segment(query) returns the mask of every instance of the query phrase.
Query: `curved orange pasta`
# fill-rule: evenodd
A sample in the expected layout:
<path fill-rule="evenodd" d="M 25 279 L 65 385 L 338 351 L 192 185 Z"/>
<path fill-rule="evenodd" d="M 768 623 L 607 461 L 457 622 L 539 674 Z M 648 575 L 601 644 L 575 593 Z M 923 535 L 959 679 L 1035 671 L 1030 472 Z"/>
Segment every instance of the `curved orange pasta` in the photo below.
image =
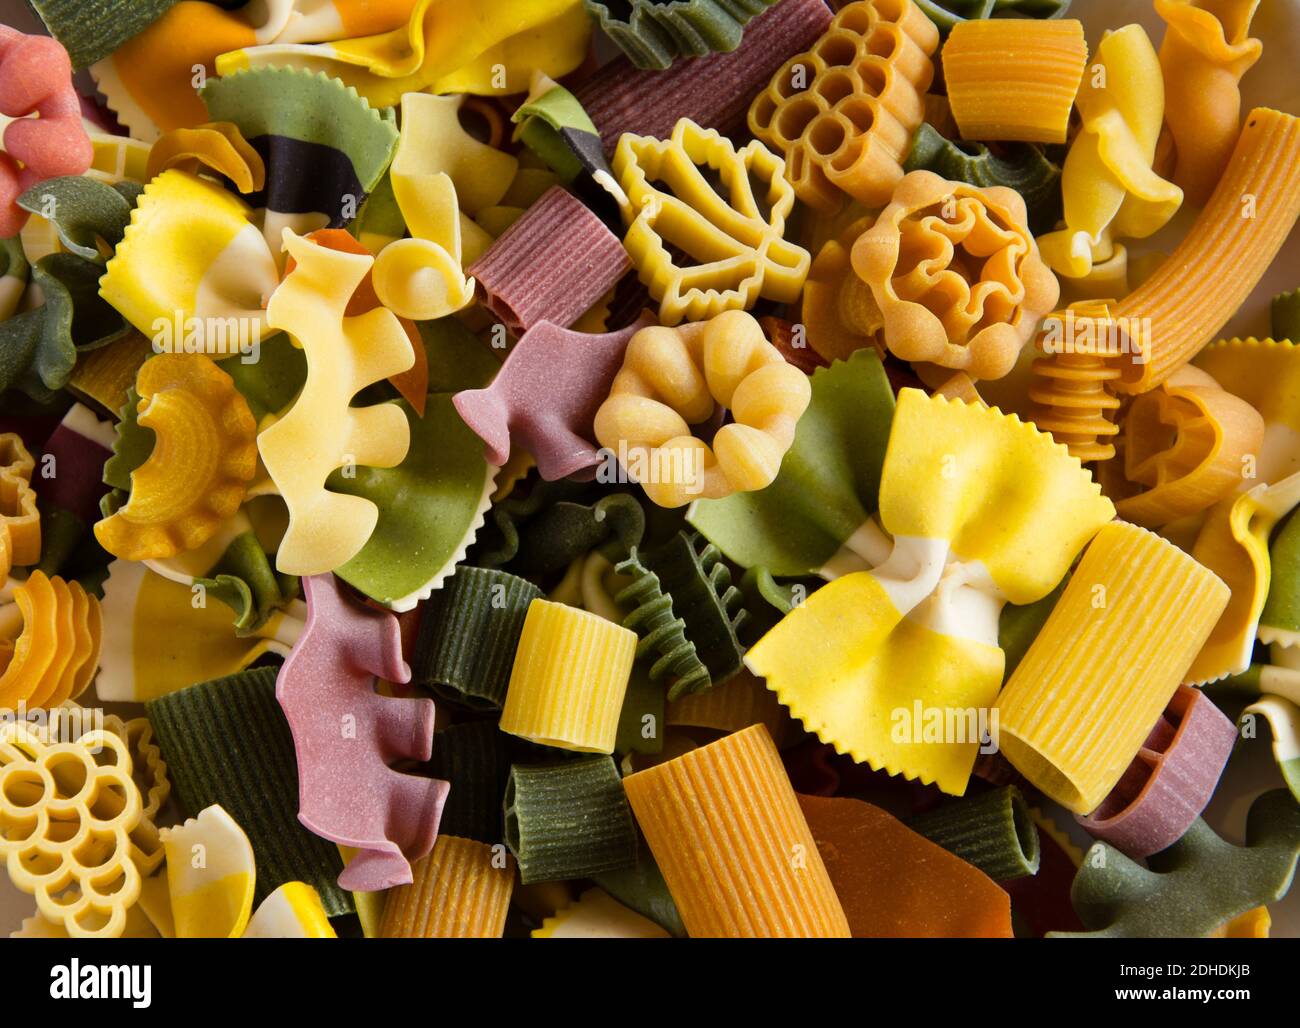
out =
<path fill-rule="evenodd" d="M 12 567 L 34 564 L 40 559 L 41 543 L 41 527 L 36 495 L 30 484 L 36 462 L 16 433 L 1 433 L 0 438 L 0 586 L 4 585 Z"/>
<path fill-rule="evenodd" d="M 1168 25 L 1159 53 L 1166 94 L 1166 120 L 1175 145 L 1174 180 L 1192 204 L 1204 203 L 1222 174 L 1240 130 L 1240 79 L 1261 55 L 1262 43 L 1247 34 L 1259 0 L 1155 0 L 1155 9 Z"/>
<path fill-rule="evenodd" d="M 799 803 L 839 895 L 843 898 L 845 912 L 853 937 L 953 937 L 1012 938 L 1010 896 L 981 871 L 912 830 L 890 814 L 870 803 L 845 797 L 798 796 Z"/>
<path fill-rule="evenodd" d="M 848 922 L 770 735 L 762 725 L 756 725 L 624 779 L 627 796 L 691 937 L 849 937 Z"/>
<path fill-rule="evenodd" d="M 1009 140 L 1048 143 L 1065 143 L 1071 109 L 1081 83 L 1087 59 L 1087 46 L 1081 22 L 1075 20 L 1001 19 L 972 19 L 955 24 L 941 53 L 950 109 L 965 140 Z"/>
<path fill-rule="evenodd" d="M 1264 275 L 1300 214 L 1300 176 L 1294 172 L 1300 164 L 1300 119 L 1271 109 L 1257 107 L 1249 115 L 1224 173 L 1206 207 L 1178 247 L 1141 286 L 1117 304 L 1114 313 L 1122 324 L 1138 324 L 1146 360 L 1122 363 L 1123 374 L 1113 385 L 1123 392 L 1138 393 L 1155 388 L 1215 337 Z"/>
<path fill-rule="evenodd" d="M 15 590 L 14 598 L 23 619 L 23 630 L 13 647 L 13 652 L 0 678 L 0 707 L 14 709 L 21 703 L 32 709 L 57 706 L 79 695 L 89 684 L 98 666 L 102 628 L 99 600 L 85 592 L 80 584 L 34 571 L 25 583 Z"/>
<path fill-rule="evenodd" d="M 413 882 L 389 890 L 385 901 L 379 935 L 385 938 L 501 938 L 514 882 L 514 860 L 507 852 L 497 859 L 492 847 L 480 842 L 448 835 L 439 835 L 432 851 L 412 864 Z"/>

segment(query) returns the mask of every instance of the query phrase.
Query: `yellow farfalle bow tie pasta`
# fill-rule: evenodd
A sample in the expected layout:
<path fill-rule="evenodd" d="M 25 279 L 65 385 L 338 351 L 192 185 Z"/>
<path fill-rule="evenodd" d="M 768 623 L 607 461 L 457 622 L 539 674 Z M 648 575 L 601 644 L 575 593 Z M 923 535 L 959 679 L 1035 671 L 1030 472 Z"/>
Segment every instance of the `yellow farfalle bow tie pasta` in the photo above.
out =
<path fill-rule="evenodd" d="M 765 488 L 774 480 L 812 394 L 807 375 L 787 363 L 765 337 L 757 320 L 745 312 L 733 311 L 675 329 L 656 327 L 641 329 L 629 342 L 622 369 L 614 379 L 609 396 L 595 416 L 595 433 L 600 444 L 616 454 L 631 478 L 641 483 L 650 499 L 661 506 L 677 507 L 699 498 L 712 499 Z M 710 421 L 721 407 L 730 411 L 734 421 L 717 429 L 711 446 L 692 434 L 691 426 Z"/>
<path fill-rule="evenodd" d="M 1028 604 L 1051 592 L 1090 537 L 1114 515 L 1114 509 L 1076 459 L 1044 433 L 994 409 L 906 389 L 900 393 L 881 479 L 879 519 L 893 541 L 881 540 L 880 559 L 869 569 L 836 579 L 795 608 L 746 655 L 746 663 L 805 726 L 854 760 L 929 783 L 959 796 L 964 790 L 1002 680 L 1004 657 L 998 645 L 998 620 L 1004 603 Z"/>

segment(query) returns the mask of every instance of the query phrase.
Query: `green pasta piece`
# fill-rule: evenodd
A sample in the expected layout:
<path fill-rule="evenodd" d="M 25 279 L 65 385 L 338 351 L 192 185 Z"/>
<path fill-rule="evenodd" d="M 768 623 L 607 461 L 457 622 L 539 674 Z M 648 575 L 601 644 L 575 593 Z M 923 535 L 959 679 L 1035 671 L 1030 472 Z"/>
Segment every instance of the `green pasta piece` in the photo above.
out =
<path fill-rule="evenodd" d="M 24 192 L 17 200 L 19 206 L 50 221 L 54 226 L 63 245 L 72 253 L 99 264 L 105 263 L 106 257 L 100 244 L 101 239 L 111 252 L 123 238 L 139 189 L 124 183 L 112 185 L 81 176 L 65 176 L 46 180 Z"/>
<path fill-rule="evenodd" d="M 0 278 L 6 278 L 14 280 L 21 284 L 19 288 L 24 288 L 30 276 L 30 267 L 24 252 L 20 236 L 16 236 L 0 240 Z M 22 299 L 20 294 L 15 300 Z"/>
<path fill-rule="evenodd" d="M 645 661 L 636 661 L 633 666 L 620 714 L 616 733 L 615 752 L 623 754 L 631 752 L 653 754 L 662 752 L 666 697 L 663 685 L 652 676 Z"/>
<path fill-rule="evenodd" d="M 672 598 L 673 613 L 685 623 L 686 634 L 708 673 L 708 681 L 679 679 L 670 686 L 668 697 L 670 701 L 692 692 L 698 692 L 725 682 L 741 669 L 744 649 L 736 634 L 748 616 L 740 590 L 732 584 L 730 570 L 722 561 L 719 549 L 697 533 L 681 532 L 647 556 L 646 563 L 656 574 L 665 592 Z"/>
<path fill-rule="evenodd" d="M 504 798 L 505 842 L 517 859 L 523 883 L 581 878 L 635 864 L 638 842 L 631 812 L 616 765 L 608 755 L 544 765 L 512 765 Z"/>
<path fill-rule="evenodd" d="M 395 195 L 389 173 L 385 172 L 363 202 L 352 228 L 353 234 L 359 238 L 362 233 L 370 233 L 396 240 L 406 235 L 407 227 Z"/>
<path fill-rule="evenodd" d="M 1280 900 L 1291 886 L 1300 849 L 1300 804 L 1283 788 L 1261 794 L 1251 805 L 1247 818 L 1245 847 L 1228 844 L 1199 817 L 1177 843 L 1148 858 L 1146 868 L 1104 842 L 1096 842 L 1087 852 L 1071 887 L 1071 901 L 1087 932 L 1051 932 L 1048 937 L 1204 937 L 1224 923 L 1256 907 Z"/>
<path fill-rule="evenodd" d="M 112 454 L 104 464 L 103 481 L 111 489 L 100 498 L 100 510 L 105 518 L 110 517 L 127 502 L 132 486 L 131 474 L 146 462 L 154 447 L 156 438 L 154 431 L 138 423 L 139 394 L 133 385 L 127 389 L 127 401 L 119 411 L 115 435 L 112 445 Z"/>
<path fill-rule="evenodd" d="M 1285 340 L 1300 344 L 1300 288 L 1275 296 L 1271 303 L 1271 337 L 1276 340 Z"/>
<path fill-rule="evenodd" d="M 686 938 L 687 933 L 677 908 L 660 870 L 644 840 L 639 838 L 636 864 L 624 868 L 595 875 L 595 882 L 617 901 L 658 924 L 675 937 Z"/>
<path fill-rule="evenodd" d="M 475 709 L 500 710 L 504 703 L 519 639 L 530 603 L 545 596 L 541 590 L 526 580 L 501 571 L 464 566 L 431 595 L 424 608 L 412 668 L 412 681 L 425 689 Z"/>
<path fill-rule="evenodd" d="M 268 415 L 279 414 L 291 404 L 305 383 L 307 368 L 304 351 L 293 344 L 286 333 L 276 332 L 261 341 L 257 361 L 245 362 L 239 354 L 218 361 L 218 366 L 231 377 L 236 388 L 246 400 L 254 417 L 259 423 Z"/>
<path fill-rule="evenodd" d="M 436 733 L 429 767 L 434 777 L 448 781 L 451 785 L 439 825 L 440 834 L 471 839 L 490 845 L 503 842 L 502 806 L 510 764 L 505 737 L 493 721 L 457 723 Z"/>
<path fill-rule="evenodd" d="M 353 896 L 336 885 L 343 866 L 337 847 L 307 830 L 298 820 L 298 781 L 295 751 L 290 729 L 275 697 L 276 667 L 261 667 L 186 688 L 146 703 L 145 709 L 167 764 L 175 795 L 186 816 L 195 816 L 211 804 L 220 804 L 248 835 L 256 860 L 256 899 L 258 903 L 285 882 L 302 881 L 316 888 L 330 917 L 354 910 Z"/>
<path fill-rule="evenodd" d="M 543 575 L 566 568 L 576 559 L 607 543 L 616 556 L 621 556 L 640 543 L 645 527 L 645 514 L 639 501 L 629 493 L 617 493 L 605 497 L 590 505 L 564 501 L 557 502 L 544 509 L 520 529 L 518 554 L 510 566 L 520 574 L 531 576 Z"/>
<path fill-rule="evenodd" d="M 665 70 L 678 58 L 697 57 L 713 52 L 731 52 L 739 48 L 745 27 L 750 20 L 774 4 L 776 0 L 631 0 L 584 0 L 584 7 L 637 68 Z"/>
<path fill-rule="evenodd" d="M 542 480 L 534 472 L 518 483 L 509 495 L 493 505 L 488 514 L 481 542 L 475 549 L 471 563 L 484 568 L 498 568 L 508 565 L 519 556 L 522 528 L 542 511 L 562 500 L 576 500 L 592 494 L 592 485 L 565 480 L 549 482 Z"/>
<path fill-rule="evenodd" d="M 96 349 L 124 337 L 132 330 L 124 318 L 98 295 L 98 282 L 103 272 L 102 265 L 72 253 L 51 253 L 31 265 L 31 284 L 40 287 L 45 302 L 36 309 L 25 311 L 0 322 L 0 394 L 10 389 L 19 390 L 38 403 L 49 403 L 66 386 L 80 352 Z"/>
<path fill-rule="evenodd" d="M 1068 574 L 1050 594 L 1028 605 L 1006 605 L 1000 616 L 998 630 L 998 644 L 1004 654 L 1004 680 L 1011 675 L 1044 625 L 1064 590 L 1069 578 Z"/>
<path fill-rule="evenodd" d="M 1023 797 L 1015 787 L 1010 785 L 975 796 L 948 801 L 934 810 L 917 815 L 906 822 L 908 827 L 981 870 L 995 881 L 1005 881 L 1036 874 L 1040 863 L 1039 836 Z"/>
<path fill-rule="evenodd" d="M 654 659 L 647 673 L 651 681 L 658 681 L 668 675 L 688 693 L 708 688 L 711 682 L 708 670 L 700 659 L 693 643 L 687 638 L 685 622 L 674 613 L 672 597 L 665 593 L 657 575 L 642 564 L 634 548 L 627 558 L 615 567 L 619 574 L 631 577 L 633 581 L 613 597 L 620 607 L 631 609 L 621 624 L 638 635 L 637 662 Z"/>
<path fill-rule="evenodd" d="M 1300 753 L 1296 749 L 1295 740 L 1300 739 L 1300 706 L 1288 699 L 1275 695 L 1265 695 L 1245 708 L 1238 720 L 1239 735 L 1242 742 L 1258 737 L 1258 719 L 1263 718 L 1271 731 L 1273 740 L 1272 749 L 1274 758 L 1282 777 L 1293 797 L 1300 801 Z"/>
<path fill-rule="evenodd" d="M 454 392 L 485 387 L 500 369 L 501 365 L 490 349 L 454 315 L 439 319 L 417 323 L 426 352 L 429 375 L 429 393 Z"/>
<path fill-rule="evenodd" d="M 1061 167 L 1049 159 L 1041 149 L 1031 144 L 1006 144 L 1004 156 L 997 156 L 984 143 L 948 140 L 928 123 L 922 123 L 914 134 L 911 150 L 904 164 L 905 171 L 930 170 L 947 179 L 964 182 L 978 187 L 1003 186 L 1016 190 L 1025 201 L 1030 228 L 1036 234 L 1052 230 L 1062 215 Z"/>
<path fill-rule="evenodd" d="M 1275 533 L 1269 548 L 1269 556 L 1272 572 L 1267 599 L 1259 620 L 1259 638 L 1267 642 L 1280 642 L 1284 645 L 1290 645 L 1300 641 L 1300 512 L 1292 512 Z"/>
<path fill-rule="evenodd" d="M 207 577 L 195 578 L 195 583 L 203 586 L 208 593 L 232 609 L 235 615 L 234 628 L 239 635 L 254 632 L 276 611 L 282 609 L 299 594 L 299 581 L 297 577 L 275 572 L 271 561 L 253 531 L 247 531 L 234 538 Z"/>
<path fill-rule="evenodd" d="M 179 0 L 30 0 L 31 5 L 53 37 L 67 49 L 74 69 L 81 70 L 108 56 L 121 45 L 142 32 L 169 10 Z"/>
<path fill-rule="evenodd" d="M 938 27 L 941 34 L 945 35 L 960 21 L 999 17 L 1053 19 L 1062 17 L 1070 7 L 1070 0 L 944 0 L 943 4 L 935 0 L 915 0 L 918 6 Z"/>

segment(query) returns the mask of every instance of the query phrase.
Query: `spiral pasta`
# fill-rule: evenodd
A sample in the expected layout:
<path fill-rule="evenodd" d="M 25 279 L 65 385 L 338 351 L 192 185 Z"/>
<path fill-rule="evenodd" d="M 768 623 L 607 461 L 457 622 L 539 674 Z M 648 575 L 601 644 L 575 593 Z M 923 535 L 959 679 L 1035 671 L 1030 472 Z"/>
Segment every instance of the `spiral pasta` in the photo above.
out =
<path fill-rule="evenodd" d="M 630 340 L 623 366 L 595 418 L 595 433 L 601 444 L 618 454 L 632 478 L 641 482 L 648 496 L 660 506 L 677 507 L 699 497 L 715 499 L 737 492 L 763 489 L 775 479 L 784 455 L 792 443 L 798 420 L 812 399 L 807 376 L 786 363 L 765 338 L 757 321 L 745 312 L 735 311 L 676 329 L 646 328 Z M 691 434 L 691 427 L 715 416 L 719 407 L 729 409 L 735 421 L 718 429 L 711 446 Z"/>

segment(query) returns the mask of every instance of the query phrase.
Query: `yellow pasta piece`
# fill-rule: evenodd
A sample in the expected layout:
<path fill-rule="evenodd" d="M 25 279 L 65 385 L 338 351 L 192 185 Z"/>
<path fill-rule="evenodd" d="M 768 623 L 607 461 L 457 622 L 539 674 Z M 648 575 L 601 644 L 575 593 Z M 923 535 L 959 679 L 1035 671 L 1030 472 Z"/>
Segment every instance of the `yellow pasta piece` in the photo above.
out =
<path fill-rule="evenodd" d="M 217 328 L 221 328 L 220 344 L 228 344 L 227 333 L 233 330 L 241 339 L 265 327 L 264 303 L 279 282 L 279 270 L 261 231 L 251 222 L 252 212 L 246 204 L 217 184 L 173 168 L 153 179 L 139 198 L 122 241 L 117 246 L 100 281 L 100 295 L 151 340 L 181 320 L 181 331 L 188 332 L 192 318 L 202 325 L 203 353 L 235 352 L 218 348 Z"/>
<path fill-rule="evenodd" d="M 1168 23 L 1160 54 L 1168 110 L 1166 116 L 1176 153 L 1174 179 L 1194 204 L 1204 203 L 1223 173 L 1239 133 L 1241 106 L 1239 80 L 1261 55 L 1262 43 L 1249 35 L 1250 24 L 1260 0 L 1155 0 L 1155 11 Z"/>
<path fill-rule="evenodd" d="M 1061 182 L 1065 228 L 1039 237 L 1038 244 L 1045 261 L 1058 275 L 1093 281 L 1094 264 L 1115 256 L 1114 238 L 1146 238 L 1167 223 L 1182 203 L 1182 190 L 1159 177 L 1152 168 L 1166 105 L 1158 57 L 1142 26 L 1133 24 L 1105 35 L 1077 98 L 1082 124 L 1063 166 Z"/>
<path fill-rule="evenodd" d="M 14 601 L 22 621 L 21 633 L 13 644 L 12 653 L 0 676 L 0 708 L 13 710 L 21 703 L 31 709 L 56 707 L 83 692 L 93 678 L 99 663 L 102 634 L 101 609 L 97 597 L 87 594 L 79 582 L 66 582 L 58 576 L 48 577 L 41 571 L 33 571 L 29 578 L 14 591 Z"/>
<path fill-rule="evenodd" d="M 537 598 L 530 604 L 518 644 L 500 725 L 501 730 L 544 745 L 581 752 L 612 753 L 620 714 L 636 650 L 637 634 L 596 614 Z"/>
<path fill-rule="evenodd" d="M 1225 391 L 1206 373 L 1188 365 L 1173 374 L 1161 387 L 1135 398 L 1124 421 L 1124 477 L 1140 491 L 1116 500 L 1116 512 L 1124 519 L 1151 529 L 1204 510 L 1240 487 L 1247 464 L 1259 450 L 1264 434 L 1264 420 L 1249 404 Z"/>
<path fill-rule="evenodd" d="M 1271 564 L 1268 544 L 1273 528 L 1300 503 L 1300 471 L 1272 484 L 1261 484 L 1234 498 L 1222 500 L 1210 510 L 1192 548 L 1191 555 L 1216 574 L 1232 589 L 1228 604 L 1185 676 L 1188 684 L 1204 684 L 1248 669 L 1260 619 L 1271 582 Z"/>
<path fill-rule="evenodd" d="M 232 379 L 205 355 L 164 352 L 144 362 L 137 378 L 140 425 L 155 432 L 155 445 L 147 460 L 131 473 L 131 494 L 126 504 L 94 526 L 96 539 L 112 555 L 131 560 L 166 559 L 204 544 L 240 507 L 257 468 L 256 422 L 245 398 L 235 389 Z"/>
<path fill-rule="evenodd" d="M 5 860 L 10 879 L 19 890 L 35 896 L 39 914 L 73 938 L 122 936 L 128 924 L 128 911 L 140 896 L 142 875 L 151 872 L 163 858 L 157 831 L 143 816 L 140 792 L 132 778 L 132 762 L 126 743 L 112 732 L 95 728 L 71 742 L 52 744 L 22 721 L 0 722 L 0 854 Z"/>
<path fill-rule="evenodd" d="M 126 742 L 132 757 L 133 773 L 141 792 L 144 817 L 154 821 L 171 793 L 171 784 L 167 774 L 167 765 L 162 758 L 161 748 L 154 742 L 152 724 L 146 717 L 140 717 L 124 722 L 116 715 L 109 715 L 104 718 L 104 727 L 116 734 Z M 76 711 L 77 705 L 68 701 L 61 705 L 60 710 Z"/>
<path fill-rule="evenodd" d="M 288 574 L 309 575 L 329 571 L 350 559 L 363 547 L 377 523 L 379 510 L 370 499 L 328 491 L 324 484 L 331 471 L 345 464 L 392 468 L 403 460 L 409 447 L 409 425 L 401 409 L 391 403 L 352 408 L 350 401 L 363 387 L 410 369 L 414 363 L 412 344 L 394 314 L 382 307 L 354 317 L 344 316 L 350 297 L 374 263 L 369 257 L 324 248 L 285 229 L 285 246 L 297 264 L 272 297 L 267 313 L 270 326 L 285 330 L 307 354 L 307 381 L 290 411 L 258 435 L 258 449 L 289 510 L 289 523 L 277 554 L 277 569 Z"/>
<path fill-rule="evenodd" d="M 0 433 L 0 588 L 4 585 L 12 568 L 34 564 L 41 558 L 41 527 L 36 494 L 30 484 L 36 462 L 16 433 Z"/>
<path fill-rule="evenodd" d="M 864 218 L 853 222 L 836 239 L 827 240 L 813 261 L 804 288 L 802 300 L 802 321 L 807 337 L 806 344 L 827 361 L 847 358 L 858 349 L 873 345 L 883 357 L 883 317 L 869 286 L 854 271 L 851 259 L 852 246 L 875 219 Z"/>
<path fill-rule="evenodd" d="M 600 888 L 594 887 L 585 891 L 573 902 L 545 920 L 541 927 L 531 933 L 532 938 L 562 939 L 567 938 L 671 938 L 670 933 L 657 924 L 616 901 Z"/>
<path fill-rule="evenodd" d="M 1001 752 L 1041 791 L 1075 813 L 1086 814 L 1095 809 L 1119 780 L 1177 687 L 1228 601 L 1229 589 L 1214 574 L 1168 542 L 1142 528 L 1115 521 L 1102 528 L 1084 554 L 1062 596 L 998 699 Z"/>
<path fill-rule="evenodd" d="M 965 140 L 1013 140 L 1044 143 L 1065 143 L 1071 109 L 1087 62 L 1087 46 L 1081 22 L 1070 19 L 1050 20 L 1001 18 L 961 20 L 952 28 L 941 54 L 950 109 Z"/>
<path fill-rule="evenodd" d="M 1300 163 L 1300 118 L 1265 108 L 1255 108 L 1248 117 L 1226 169 L 1206 207 L 1176 249 L 1143 284 L 1116 305 L 1114 315 L 1123 324 L 1140 324 L 1145 360 L 1123 365 L 1125 373 L 1115 384 L 1121 391 L 1139 393 L 1159 385 L 1210 341 L 1244 301 L 1273 260 L 1300 213 L 1300 177 L 1293 172 Z"/>
<path fill-rule="evenodd" d="M 624 781 L 627 797 L 691 937 L 850 937 L 847 920 L 770 735 L 762 725 L 755 725 L 657 766 L 628 776 Z"/>
<path fill-rule="evenodd" d="M 236 938 L 242 935 L 252 913 L 256 874 L 253 849 L 244 831 L 222 807 L 214 804 L 178 826 L 161 830 L 166 856 L 168 884 L 176 938 Z"/>
<path fill-rule="evenodd" d="M 513 857 L 502 847 L 493 847 L 478 841 L 442 834 L 437 839 L 431 852 L 412 864 L 413 882 L 389 890 L 384 906 L 379 936 L 385 938 L 498 938 L 502 936 L 515 879 Z"/>
<path fill-rule="evenodd" d="M 1265 423 L 1264 438 L 1257 451 L 1255 473 L 1261 482 L 1274 482 L 1300 470 L 1300 346 L 1290 341 L 1267 339 L 1221 340 L 1206 347 L 1195 357 L 1195 366 L 1209 373 L 1225 390 L 1249 404 L 1259 412 Z"/>
<path fill-rule="evenodd" d="M 138 139 L 96 131 L 87 131 L 93 150 L 92 165 L 85 175 L 99 180 L 114 183 L 126 180 L 145 183 L 152 177 L 147 170 L 151 149 L 150 144 Z"/>
<path fill-rule="evenodd" d="M 202 166 L 229 178 L 241 194 L 248 194 L 265 188 L 265 165 L 260 155 L 244 138 L 237 125 L 232 122 L 212 122 L 190 129 L 184 128 L 174 129 L 161 136 L 150 149 L 146 175 L 146 182 L 169 168 L 178 168 L 192 174 L 198 174 Z"/>
<path fill-rule="evenodd" d="M 126 336 L 112 343 L 85 353 L 80 353 L 68 383 L 68 389 L 76 395 L 94 403 L 104 411 L 117 413 L 126 404 L 128 391 L 135 383 L 139 369 L 155 352 L 150 340 L 133 328 Z"/>
<path fill-rule="evenodd" d="M 752 308 L 760 297 L 789 304 L 797 300 L 812 261 L 807 251 L 784 240 L 785 225 L 796 195 L 784 175 L 784 162 L 756 140 L 739 150 L 716 131 L 703 129 L 688 119 L 679 120 L 669 141 L 626 134 L 619 140 L 612 169 L 629 202 L 622 215 L 629 227 L 623 242 L 642 280 L 659 304 L 661 321 L 667 325 L 707 319 L 729 310 Z M 692 261 L 688 266 L 678 266 L 672 250 L 682 250 Z M 716 189 L 701 169 L 710 169 L 721 185 Z"/>
<path fill-rule="evenodd" d="M 829 213 L 841 207 L 845 193 L 869 207 L 886 204 L 895 185 L 903 176 L 902 164 L 910 150 L 912 133 L 924 119 L 924 97 L 935 75 L 931 55 L 938 48 L 939 34 L 932 20 L 911 0 L 859 0 L 844 6 L 811 50 L 790 57 L 750 106 L 747 123 L 755 136 L 786 157 L 786 174 L 802 202 Z"/>
<path fill-rule="evenodd" d="M 280 886 L 259 904 L 242 934 L 242 938 L 337 938 L 316 888 L 301 882 L 288 882 Z"/>
<path fill-rule="evenodd" d="M 1267 907 L 1259 906 L 1226 922 L 1208 936 L 1210 938 L 1268 938 L 1272 922 Z"/>
<path fill-rule="evenodd" d="M 1003 187 L 980 188 L 948 180 L 924 170 L 909 173 L 895 190 L 893 200 L 853 246 L 852 261 L 856 273 L 869 285 L 884 322 L 884 340 L 890 351 L 903 360 L 929 362 L 965 372 L 973 379 L 996 379 L 1008 373 L 1042 317 L 1054 307 L 1059 297 L 1059 283 L 1041 259 L 1027 226 L 1024 200 L 1013 190 Z"/>
<path fill-rule="evenodd" d="M 704 322 L 696 322 L 676 328 L 652 327 L 639 330 L 628 343 L 624 362 L 594 420 L 594 431 L 601 445 L 617 455 L 631 479 L 641 483 L 651 501 L 663 507 L 678 507 L 699 498 L 716 499 L 736 493 L 760 490 L 772 483 L 793 440 L 798 422 L 812 398 L 808 376 L 789 364 L 764 336 L 758 321 L 744 311 L 729 311 Z M 690 426 L 708 422 L 721 407 L 729 411 L 733 419 L 715 432 L 711 446 L 692 434 Z"/>

